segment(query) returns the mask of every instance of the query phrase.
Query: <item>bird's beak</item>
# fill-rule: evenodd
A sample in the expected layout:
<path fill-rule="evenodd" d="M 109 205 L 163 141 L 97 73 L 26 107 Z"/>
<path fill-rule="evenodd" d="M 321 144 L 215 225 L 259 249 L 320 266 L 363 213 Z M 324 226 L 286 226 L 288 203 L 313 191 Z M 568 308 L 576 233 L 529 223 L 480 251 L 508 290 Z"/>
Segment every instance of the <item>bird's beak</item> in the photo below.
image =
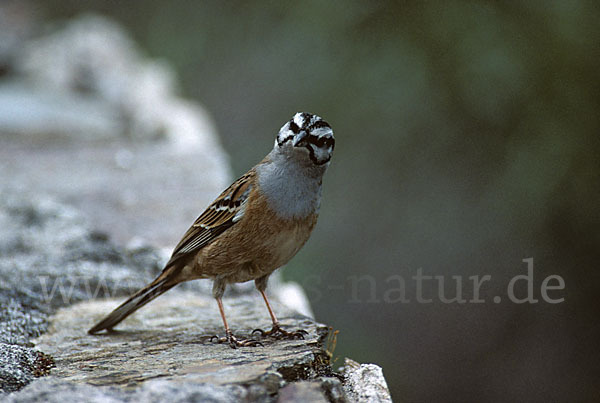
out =
<path fill-rule="evenodd" d="M 295 147 L 304 139 L 307 137 L 307 132 L 304 130 L 303 129 L 293 140 L 292 145 Z"/>

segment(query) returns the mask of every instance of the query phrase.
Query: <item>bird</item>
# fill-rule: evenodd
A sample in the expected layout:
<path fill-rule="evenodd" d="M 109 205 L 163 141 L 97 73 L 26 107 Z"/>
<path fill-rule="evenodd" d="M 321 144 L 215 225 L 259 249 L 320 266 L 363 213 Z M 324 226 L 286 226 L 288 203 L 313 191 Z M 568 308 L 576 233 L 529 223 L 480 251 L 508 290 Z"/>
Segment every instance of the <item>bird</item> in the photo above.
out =
<path fill-rule="evenodd" d="M 282 339 L 304 338 L 305 330 L 287 331 L 281 327 L 265 292 L 269 277 L 274 271 L 287 263 L 305 244 L 315 226 L 320 209 L 323 177 L 330 163 L 335 145 L 332 127 L 318 115 L 299 111 L 280 128 L 271 151 L 257 164 L 222 192 L 195 221 L 175 247 L 170 258 L 157 278 L 134 294 L 88 331 L 91 335 L 103 331 L 112 332 L 114 327 L 135 311 L 180 283 L 197 279 L 213 279 L 212 294 L 216 300 L 225 331 L 225 337 L 212 336 L 220 343 L 226 343 L 233 348 L 262 346 L 258 340 L 234 335 L 228 324 L 223 306 L 222 299 L 227 285 L 254 280 L 255 286 L 262 296 L 272 322 L 272 330 L 255 329 L 263 337 Z"/>

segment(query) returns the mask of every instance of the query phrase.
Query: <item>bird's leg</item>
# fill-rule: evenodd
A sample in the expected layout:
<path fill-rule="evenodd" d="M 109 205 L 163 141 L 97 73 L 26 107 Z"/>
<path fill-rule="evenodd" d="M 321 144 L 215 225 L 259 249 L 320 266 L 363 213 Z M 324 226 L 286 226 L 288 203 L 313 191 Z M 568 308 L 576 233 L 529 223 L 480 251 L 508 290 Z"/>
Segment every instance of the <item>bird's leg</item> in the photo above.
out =
<path fill-rule="evenodd" d="M 221 298 L 216 298 L 221 316 L 224 324 L 225 330 L 225 337 L 221 337 L 215 336 L 211 337 L 211 341 L 215 339 L 219 343 L 227 343 L 231 348 L 244 347 L 250 347 L 263 346 L 261 343 L 253 339 L 246 339 L 236 338 L 232 333 L 228 325 L 225 315 Z"/>
<path fill-rule="evenodd" d="M 237 339 L 232 333 L 228 325 L 225 314 L 222 302 L 222 297 L 225 291 L 226 285 L 226 281 L 220 277 L 216 277 L 213 283 L 212 293 L 218 304 L 219 310 L 225 329 L 225 337 L 212 336 L 209 340 L 215 340 L 219 343 L 227 343 L 232 348 L 248 346 L 255 346 L 262 345 L 261 343 L 253 339 Z"/>
<path fill-rule="evenodd" d="M 267 336 L 273 337 L 277 339 L 304 339 L 304 336 L 309 333 L 301 329 L 291 332 L 286 331 L 280 327 L 280 325 L 274 313 L 264 290 L 259 289 L 259 291 L 263 297 L 265 302 L 273 324 L 272 330 L 266 331 L 260 329 L 256 329 L 251 333 L 253 334 L 256 332 L 260 333 L 262 337 Z"/>

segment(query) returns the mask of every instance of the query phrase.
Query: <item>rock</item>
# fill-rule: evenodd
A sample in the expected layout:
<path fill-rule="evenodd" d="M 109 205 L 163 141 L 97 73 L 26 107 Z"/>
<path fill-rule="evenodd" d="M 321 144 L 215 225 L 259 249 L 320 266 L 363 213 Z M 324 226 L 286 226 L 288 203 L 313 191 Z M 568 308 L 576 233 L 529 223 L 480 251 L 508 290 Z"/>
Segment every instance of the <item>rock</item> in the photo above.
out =
<path fill-rule="evenodd" d="M 24 187 L 53 195 L 60 201 L 67 202 L 85 213 L 93 227 L 108 234 L 119 243 L 126 245 L 135 239 L 143 238 L 142 245 L 173 246 L 202 211 L 229 183 L 226 167 L 212 162 L 210 158 L 204 158 L 208 150 L 187 156 L 171 151 L 160 144 L 143 145 L 117 142 L 100 146 L 80 144 L 50 144 L 42 148 L 15 141 L 0 136 L 0 175 L 6 183 L 14 187 Z"/>
<path fill-rule="evenodd" d="M 308 299 L 302 288 L 299 284 L 292 282 L 285 282 L 279 281 L 279 273 L 275 272 L 270 281 L 273 291 L 280 301 L 297 312 L 308 317 L 314 318 L 314 314 L 311 307 Z"/>
<path fill-rule="evenodd" d="M 306 381 L 302 382 L 295 382 L 284 387 L 280 390 L 277 401 L 278 403 L 307 401 L 317 403 L 325 403 L 329 402 L 324 395 L 321 386 L 319 382 L 309 382 Z"/>
<path fill-rule="evenodd" d="M 176 75 L 167 64 L 143 57 L 127 33 L 115 22 L 99 16 L 86 16 L 75 19 L 49 35 L 27 42 L 14 51 L 14 74 L 6 76 L 0 83 L 0 175 L 5 183 L 17 187 L 34 188 L 53 195 L 85 212 L 94 226 L 124 244 L 142 238 L 142 243 L 172 247 L 206 206 L 231 182 L 227 157 L 219 143 L 212 120 L 200 105 L 177 96 Z"/>
<path fill-rule="evenodd" d="M 344 377 L 344 388 L 347 397 L 350 401 L 371 402 L 392 402 L 391 396 L 381 368 L 374 364 L 360 364 L 346 357 L 343 373 Z"/>
<path fill-rule="evenodd" d="M 331 403 L 344 403 L 348 401 L 347 397 L 344 391 L 342 382 L 336 377 L 327 377 L 319 379 L 321 388 L 323 390 L 326 397 Z"/>
<path fill-rule="evenodd" d="M 54 363 L 53 359 L 49 356 L 39 351 L 28 348 L 0 343 L 0 392 L 13 392 L 20 389 L 32 381 L 34 377 L 39 377 L 48 374 Z"/>
<path fill-rule="evenodd" d="M 19 318 L 24 330 L 17 332 L 28 337 L 39 334 L 40 315 L 47 314 L 57 308 L 94 297 L 124 296 L 141 287 L 160 271 L 164 259 L 153 249 L 126 250 L 111 243 L 106 235 L 91 230 L 77 211 L 50 198 L 33 193 L 7 188 L 1 188 L 0 210 L 0 295 L 4 314 L 15 320 L 17 312 L 27 311 L 28 315 Z M 21 337 L 17 334 L 10 337 Z M 0 337 L 8 337 L 0 333 Z"/>
<path fill-rule="evenodd" d="M 121 136 L 145 142 L 155 139 L 165 138 L 182 152 L 218 147 L 214 127 L 208 115 L 197 103 L 183 100 L 177 96 L 176 74 L 166 62 L 146 59 L 126 31 L 114 21 L 97 15 L 88 15 L 73 19 L 52 33 L 26 43 L 16 56 L 16 69 L 24 80 L 34 86 L 48 91 L 71 96 L 73 100 L 82 101 L 92 98 L 104 103 L 118 113 L 119 130 L 105 134 L 109 136 Z M 77 138 L 87 134 L 75 131 L 61 133 Z"/>
<path fill-rule="evenodd" d="M 32 348 L 31 339 L 40 336 L 47 328 L 47 318 L 56 308 L 90 298 L 98 289 L 97 296 L 126 295 L 154 276 L 162 259 L 152 250 L 126 251 L 113 246 L 106 238 L 90 230 L 76 211 L 39 194 L 0 187 L 0 286 L 0 379 L 0 391 L 13 391 L 19 389 L 44 372 L 39 364 L 46 361 L 45 356 Z"/>
<path fill-rule="evenodd" d="M 92 141 L 96 142 L 114 140 L 116 134 L 122 133 L 124 129 L 120 121 L 119 110 L 103 100 L 95 97 L 85 96 L 80 96 L 63 91 L 34 86 L 13 78 L 5 80 L 0 84 L 0 130 L 6 139 L 21 141 L 25 138 L 29 139 L 28 143 L 45 144 L 59 141 L 63 143 L 75 139 L 79 142 L 84 141 Z"/>
<path fill-rule="evenodd" d="M 126 390 L 116 387 L 97 387 L 85 384 L 61 381 L 54 379 L 41 379 L 18 393 L 12 394 L 2 400 L 7 402 L 60 403 L 67 401 L 107 403 L 118 402 L 194 402 L 201 401 L 219 403 L 228 403 L 234 401 L 250 401 L 263 402 L 272 400 L 265 395 L 253 389 L 235 385 L 222 387 L 206 384 L 198 384 L 191 382 L 183 384 L 176 384 L 160 379 L 148 381 L 139 388 L 134 390 Z"/>
<path fill-rule="evenodd" d="M 83 382 L 99 386 L 124 385 L 134 387 L 148 380 L 157 378 L 219 385 L 234 384 L 267 384 L 275 379 L 272 392 L 276 392 L 280 382 L 314 378 L 331 372 L 322 344 L 328 328 L 296 314 L 275 301 L 274 308 L 281 317 L 282 325 L 288 328 L 302 328 L 310 332 L 304 340 L 261 340 L 265 347 L 231 349 L 228 345 L 211 343 L 210 336 L 218 334 L 223 336 L 223 328 L 216 304 L 212 297 L 175 289 L 152 302 L 119 325 L 115 333 L 92 336 L 86 333 L 87 329 L 118 305 L 122 300 L 96 300 L 84 302 L 60 310 L 51 318 L 49 331 L 34 341 L 36 348 L 55 357 L 56 366 L 51 375 L 68 381 Z M 255 327 L 270 328 L 270 321 L 260 294 L 238 295 L 224 299 L 225 310 L 230 324 L 235 334 L 249 337 Z"/>

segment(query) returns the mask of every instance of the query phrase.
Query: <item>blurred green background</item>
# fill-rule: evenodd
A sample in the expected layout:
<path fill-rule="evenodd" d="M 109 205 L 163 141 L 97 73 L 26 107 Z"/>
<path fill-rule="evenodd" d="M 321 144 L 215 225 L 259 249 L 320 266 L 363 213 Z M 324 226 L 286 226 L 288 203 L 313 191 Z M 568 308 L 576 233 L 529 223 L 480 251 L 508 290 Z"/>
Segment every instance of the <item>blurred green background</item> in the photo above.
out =
<path fill-rule="evenodd" d="M 284 270 L 284 276 L 305 286 L 318 320 L 341 330 L 335 355 L 381 365 L 396 401 L 583 401 L 598 395 L 598 313 L 596 293 L 599 288 L 600 197 L 600 8 L 596 1 L 412 1 L 192 2 L 51 0 L 35 3 L 43 19 L 53 23 L 86 12 L 98 12 L 122 22 L 149 56 L 173 63 L 180 77 L 182 95 L 199 100 L 212 113 L 237 175 L 264 157 L 279 127 L 297 110 L 318 113 L 333 126 L 337 141 L 335 155 L 325 181 L 321 219 L 309 244 Z M 414 286 L 407 284 L 408 303 L 384 302 L 385 292 L 399 285 L 389 276 L 400 275 L 408 282 L 420 267 L 425 275 L 445 275 L 447 295 L 455 294 L 451 276 L 491 275 L 493 279 L 480 290 L 484 304 L 445 304 L 436 299 L 437 284 L 431 283 L 423 293 L 435 300 L 428 304 L 416 303 Z M 509 279 L 526 271 L 522 259 L 534 257 L 536 298 L 543 278 L 554 273 L 565 278 L 566 289 L 550 295 L 566 298 L 562 304 L 534 304 L 492 303 L 493 296 L 505 294 Z M 463 291 L 467 300 L 473 293 L 466 282 Z M 356 284 L 357 275 L 371 277 Z"/>

